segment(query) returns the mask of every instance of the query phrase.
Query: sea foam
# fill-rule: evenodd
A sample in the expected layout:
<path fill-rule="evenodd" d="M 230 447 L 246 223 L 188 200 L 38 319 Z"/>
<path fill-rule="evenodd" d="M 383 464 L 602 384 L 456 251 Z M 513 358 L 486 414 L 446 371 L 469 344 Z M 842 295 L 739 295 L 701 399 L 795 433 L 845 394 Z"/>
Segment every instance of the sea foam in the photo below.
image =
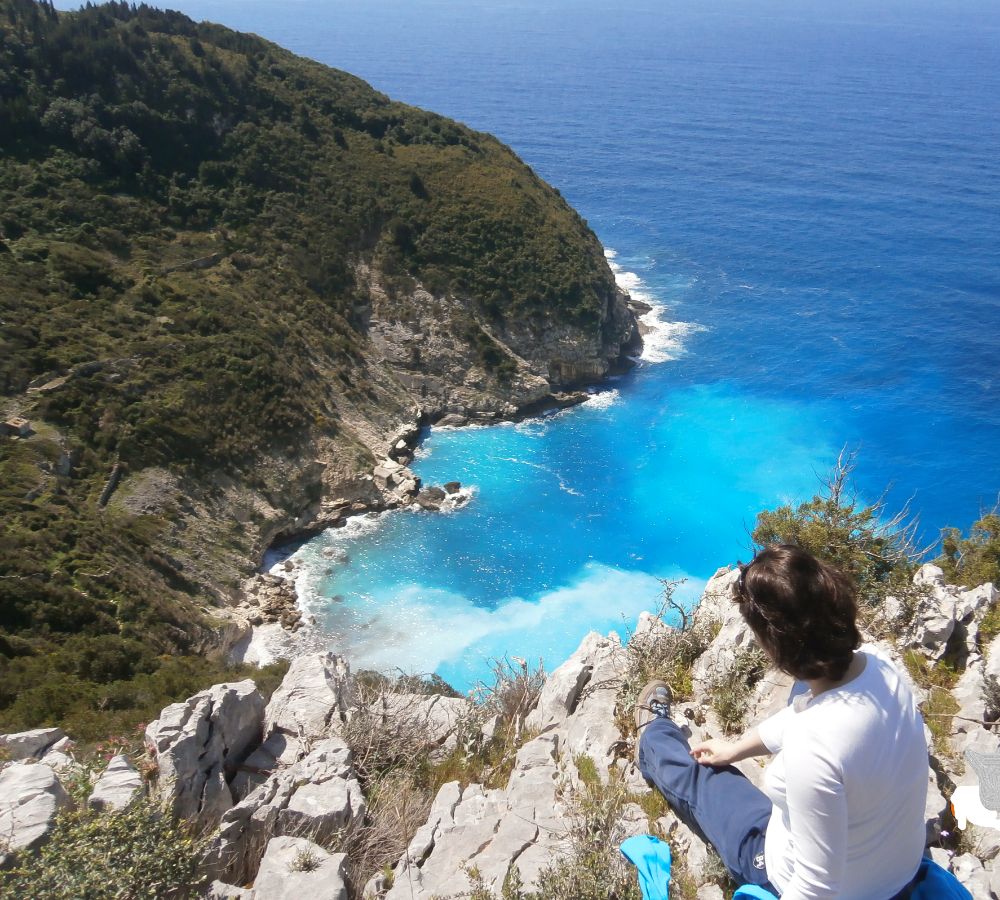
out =
<path fill-rule="evenodd" d="M 684 341 L 686 337 L 705 329 L 694 323 L 671 321 L 666 318 L 667 308 L 659 299 L 649 292 L 644 281 L 637 273 L 625 270 L 617 261 L 618 252 L 606 247 L 605 254 L 618 286 L 627 291 L 634 300 L 650 305 L 651 309 L 637 317 L 643 328 L 643 350 L 639 358 L 646 363 L 660 363 L 679 358 L 685 351 Z"/>
<path fill-rule="evenodd" d="M 327 626 L 335 652 L 344 652 L 356 668 L 422 673 L 437 672 L 459 690 L 469 690 L 488 668 L 487 661 L 511 654 L 535 661 L 548 659 L 557 664 L 569 656 L 588 630 L 623 630 L 623 622 L 631 627 L 640 612 L 659 608 L 663 583 L 655 576 L 594 563 L 585 566 L 573 583 L 555 589 L 531 600 L 513 596 L 492 609 L 482 608 L 460 593 L 413 583 L 370 594 L 360 603 L 340 604 L 328 613 Z M 703 583 L 690 578 L 680 589 L 686 606 L 700 593 Z"/>

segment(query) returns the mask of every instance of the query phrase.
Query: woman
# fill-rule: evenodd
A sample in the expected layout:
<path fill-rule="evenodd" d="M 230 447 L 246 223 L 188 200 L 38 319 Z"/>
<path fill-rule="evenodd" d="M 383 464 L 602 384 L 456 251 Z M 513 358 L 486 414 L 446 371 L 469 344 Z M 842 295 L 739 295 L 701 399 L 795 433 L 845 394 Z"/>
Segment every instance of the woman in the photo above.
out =
<path fill-rule="evenodd" d="M 641 730 L 638 757 L 642 774 L 659 789 L 685 822 L 713 844 L 737 881 L 762 885 L 785 900 L 887 900 L 904 895 L 918 869 L 925 845 L 924 813 L 928 774 L 928 757 L 923 723 L 909 685 L 888 660 L 860 646 L 854 587 L 843 574 L 796 546 L 780 545 L 763 550 L 742 570 L 734 591 L 742 616 L 774 665 L 809 687 L 793 703 L 734 741 L 712 739 L 689 747 L 683 733 L 669 718 L 670 693 L 663 682 L 651 682 L 641 693 L 635 719 Z M 731 765 L 741 759 L 773 753 L 761 792 Z"/>

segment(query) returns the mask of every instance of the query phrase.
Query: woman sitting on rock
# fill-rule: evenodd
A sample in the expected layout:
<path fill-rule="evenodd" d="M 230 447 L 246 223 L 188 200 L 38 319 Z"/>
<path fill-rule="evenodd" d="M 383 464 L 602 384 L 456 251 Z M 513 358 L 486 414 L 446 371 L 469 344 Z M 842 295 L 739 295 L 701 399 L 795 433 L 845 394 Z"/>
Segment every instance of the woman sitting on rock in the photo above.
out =
<path fill-rule="evenodd" d="M 734 741 L 710 739 L 690 748 L 683 732 L 670 718 L 670 693 L 664 682 L 650 682 L 640 696 L 635 719 L 641 731 L 637 757 L 642 775 L 660 790 L 677 814 L 714 846 L 737 882 L 758 884 L 788 900 L 835 898 L 842 900 L 886 900 L 905 896 L 925 850 L 924 813 L 928 774 L 928 755 L 922 720 L 908 683 L 887 659 L 860 647 L 855 591 L 848 577 L 798 547 L 780 544 L 763 551 L 742 569 L 734 591 L 743 617 L 774 666 L 809 686 L 794 702 Z M 732 765 L 737 761 L 772 753 L 761 792 Z"/>

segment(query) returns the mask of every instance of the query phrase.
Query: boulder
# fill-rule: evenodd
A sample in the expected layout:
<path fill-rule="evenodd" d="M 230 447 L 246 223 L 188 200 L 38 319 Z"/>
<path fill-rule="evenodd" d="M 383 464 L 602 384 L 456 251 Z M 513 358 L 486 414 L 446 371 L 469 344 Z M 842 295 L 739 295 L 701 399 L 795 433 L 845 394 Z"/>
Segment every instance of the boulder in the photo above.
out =
<path fill-rule="evenodd" d="M 951 868 L 958 881 L 966 887 L 974 898 L 989 898 L 991 894 L 989 873 L 985 871 L 982 863 L 977 857 L 970 853 L 966 853 L 956 857 L 952 861 Z"/>
<path fill-rule="evenodd" d="M 435 423 L 436 427 L 462 427 L 468 424 L 469 420 L 465 415 L 455 413 L 451 413 L 444 416 Z"/>
<path fill-rule="evenodd" d="M 252 680 L 218 684 L 180 703 L 170 704 L 146 730 L 146 747 L 157 762 L 159 773 L 157 791 L 175 815 L 193 820 L 199 827 L 210 828 L 217 824 L 222 814 L 232 806 L 234 801 L 228 780 L 261 739 L 264 719 L 264 701 Z"/>
<path fill-rule="evenodd" d="M 252 879 L 263 848 L 272 837 L 290 834 L 325 840 L 338 831 L 349 828 L 364 817 L 366 810 L 365 798 L 351 763 L 351 751 L 339 736 L 320 741 L 306 757 L 288 768 L 275 771 L 265 782 L 251 791 L 246 798 L 223 814 L 219 829 L 207 853 L 207 863 L 212 874 L 232 882 L 243 883 Z"/>
<path fill-rule="evenodd" d="M 457 481 L 450 481 L 443 484 L 444 491 L 449 495 L 457 494 L 461 489 L 461 482 Z"/>
<path fill-rule="evenodd" d="M 120 754 L 113 757 L 95 785 L 88 800 L 88 805 L 92 808 L 100 810 L 117 810 L 126 808 L 137 795 L 141 794 L 143 787 L 143 779 L 126 756 Z"/>
<path fill-rule="evenodd" d="M 331 854 L 313 842 L 301 837 L 279 836 L 269 841 L 255 881 L 252 896 L 257 900 L 348 900 L 345 869 L 347 854 Z"/>
<path fill-rule="evenodd" d="M 606 780 L 615 755 L 615 748 L 622 739 L 615 722 L 614 710 L 622 675 L 627 666 L 626 653 L 616 633 L 612 632 L 606 638 L 592 632 L 583 641 L 579 658 L 591 668 L 590 680 L 582 692 L 573 712 L 565 721 L 556 727 L 561 754 L 570 758 L 578 754 L 586 754 L 592 759 L 602 780 Z"/>
<path fill-rule="evenodd" d="M 913 580 L 914 585 L 918 587 L 945 587 L 944 571 L 939 567 L 932 564 L 923 564 L 914 575 Z"/>
<path fill-rule="evenodd" d="M 416 501 L 421 508 L 431 511 L 439 511 L 447 495 L 441 487 L 433 486 L 422 490 L 417 494 Z"/>
<path fill-rule="evenodd" d="M 19 761 L 6 766 L 0 774 L 0 863 L 0 867 L 6 866 L 15 852 L 35 850 L 46 840 L 60 810 L 70 804 L 70 799 L 51 767 L 24 761 Z"/>
<path fill-rule="evenodd" d="M 295 659 L 267 706 L 264 718 L 265 734 L 280 732 L 303 741 L 309 741 L 337 730 L 343 720 L 352 687 L 349 667 L 345 660 L 331 652 L 301 656 Z"/>
<path fill-rule="evenodd" d="M 61 728 L 45 728 L 16 733 L 0 735 L 0 749 L 9 760 L 14 761 L 41 757 L 47 749 L 66 738 L 65 734 Z"/>
<path fill-rule="evenodd" d="M 382 490 L 388 490 L 394 482 L 394 478 L 404 471 L 404 467 L 396 461 L 388 458 L 378 464 L 374 469 L 372 473 L 375 485 Z"/>

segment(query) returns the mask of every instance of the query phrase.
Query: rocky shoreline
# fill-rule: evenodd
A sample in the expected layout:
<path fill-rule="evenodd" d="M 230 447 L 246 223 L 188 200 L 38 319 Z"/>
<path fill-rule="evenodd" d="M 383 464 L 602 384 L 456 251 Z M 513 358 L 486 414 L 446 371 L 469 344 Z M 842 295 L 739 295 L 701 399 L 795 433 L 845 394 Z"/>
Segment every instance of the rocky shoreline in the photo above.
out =
<path fill-rule="evenodd" d="M 671 629 L 657 616 L 643 614 L 626 644 L 615 635 L 589 634 L 574 654 L 541 682 L 512 720 L 483 700 L 414 691 L 411 684 L 370 684 L 352 672 L 346 660 L 326 652 L 297 657 L 267 703 L 252 680 L 219 685 L 166 708 L 144 731 L 150 783 L 139 777 L 135 759 L 120 755 L 92 779 L 89 804 L 111 814 L 144 793 L 209 835 L 201 870 L 211 897 L 268 900 L 297 896 L 346 900 L 409 900 L 447 896 L 498 896 L 515 871 L 520 896 L 544 883 L 572 850 L 581 797 L 618 798 L 608 841 L 640 833 L 657 833 L 671 844 L 678 877 L 702 900 L 722 900 L 724 884 L 709 848 L 652 794 L 633 764 L 630 707 L 643 664 L 687 635 L 706 636 L 688 665 L 689 692 L 675 703 L 675 716 L 696 741 L 768 715 L 785 704 L 794 685 L 788 677 L 766 668 L 745 685 L 736 711 L 725 705 L 727 686 L 753 649 L 752 637 L 729 598 L 737 570 L 726 568 L 713 576 L 685 630 Z M 940 569 L 926 564 L 915 574 L 915 600 L 891 600 L 867 623 L 865 639 L 911 674 L 932 666 L 945 655 L 965 662 L 946 717 L 930 712 L 939 684 L 913 682 L 929 725 L 927 844 L 929 854 L 958 877 L 977 898 L 1000 898 L 1000 829 L 968 823 L 958 831 L 948 800 L 959 789 L 975 789 L 975 774 L 963 762 L 964 751 L 997 749 L 996 683 L 1000 670 L 1000 635 L 982 643 L 981 627 L 1000 599 L 990 583 L 971 590 L 945 585 Z M 488 783 L 462 779 L 443 782 L 387 867 L 359 878 L 356 837 L 385 815 L 372 782 L 374 736 L 417 734 L 421 743 L 408 751 L 438 764 L 473 754 L 513 721 L 510 768 Z M 7 852 L 32 853 L 43 844 L 59 812 L 71 804 L 63 782 L 80 776 L 70 740 L 57 728 L 0 737 L 6 759 L 0 774 L 0 832 L 10 836 Z M 739 766 L 757 784 L 762 767 L 750 760 Z M 292 863 L 304 853 L 316 863 L 307 868 Z M 404 754 L 399 771 L 405 774 L 414 763 Z"/>
<path fill-rule="evenodd" d="M 307 540 L 330 528 L 344 528 L 352 517 L 410 507 L 436 512 L 459 507 L 470 499 L 458 480 L 425 487 L 409 467 L 427 427 L 450 428 L 518 422 L 585 403 L 594 393 L 581 389 L 551 391 L 500 412 L 468 409 L 422 413 L 417 419 L 395 427 L 375 448 L 382 459 L 370 470 L 340 483 L 342 496 L 325 497 L 271 537 L 255 564 L 262 567 L 269 553 Z M 234 604 L 219 611 L 227 623 L 221 631 L 219 648 L 231 661 L 261 664 L 280 658 L 290 658 L 310 647 L 307 641 L 291 641 L 290 636 L 312 623 L 304 617 L 291 576 L 293 567 L 287 563 L 278 573 L 260 570 L 244 581 Z M 634 324 L 618 358 L 605 368 L 600 378 L 625 373 L 636 364 L 628 354 L 642 350 L 642 334 L 650 328 L 638 320 L 654 307 L 618 291 Z M 274 630 L 275 623 L 288 633 L 283 635 Z"/>

